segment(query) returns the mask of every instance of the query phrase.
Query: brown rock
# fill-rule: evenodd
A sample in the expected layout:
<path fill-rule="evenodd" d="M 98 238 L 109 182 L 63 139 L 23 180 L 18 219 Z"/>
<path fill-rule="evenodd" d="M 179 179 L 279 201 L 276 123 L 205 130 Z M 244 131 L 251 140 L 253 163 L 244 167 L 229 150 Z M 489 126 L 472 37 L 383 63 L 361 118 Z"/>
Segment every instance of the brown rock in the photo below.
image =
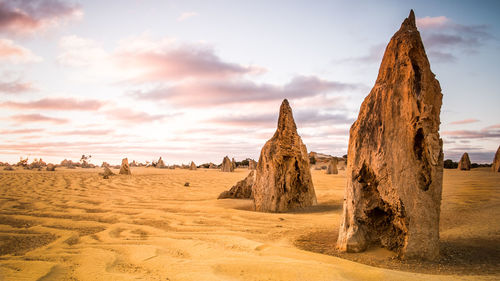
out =
<path fill-rule="evenodd" d="M 55 167 L 56 169 L 55 165 L 51 164 L 48 164 L 46 168 L 47 171 L 55 171 Z"/>
<path fill-rule="evenodd" d="M 286 98 L 281 105 L 280 110 L 277 129 L 274 135 L 262 148 L 257 167 L 257 173 L 253 191 L 255 210 L 266 212 L 281 212 L 293 209 L 306 207 L 317 204 L 316 197 L 310 171 L 309 160 L 306 147 L 297 132 L 296 125 L 294 121 L 292 111 Z"/>
<path fill-rule="evenodd" d="M 358 118 L 350 129 L 346 174 L 347 178 L 343 212 L 337 245 L 340 250 L 350 252 L 364 251 L 370 244 L 379 244 L 398 253 L 401 258 L 414 258 L 437 259 L 439 252 L 439 220 L 442 189 L 443 163 L 442 141 L 439 136 L 440 112 L 442 97 L 440 85 L 431 71 L 420 35 L 416 27 L 414 14 L 412 10 L 387 46 L 375 85 L 361 106 Z"/>
<path fill-rule="evenodd" d="M 327 171 L 326 169 L 326 174 L 338 174 L 337 163 L 337 159 L 336 157 L 332 157 L 329 161 Z"/>
<path fill-rule="evenodd" d="M 234 158 L 232 158 L 231 165 L 232 163 L 233 170 L 237 168 L 237 166 L 236 162 Z"/>
<path fill-rule="evenodd" d="M 209 169 L 217 169 L 217 167 L 214 163 L 210 163 L 209 165 Z"/>
<path fill-rule="evenodd" d="M 100 175 L 102 175 L 104 179 L 108 179 L 110 177 L 108 176 L 112 176 L 116 175 L 109 169 L 109 166 L 104 166 L 104 170 L 102 174 L 101 172 Z"/>
<path fill-rule="evenodd" d="M 471 168 L 471 164 L 469 156 L 467 152 L 463 154 L 458 164 L 458 170 L 470 170 Z"/>
<path fill-rule="evenodd" d="M 245 179 L 244 179 L 240 181 L 229 190 L 221 193 L 218 198 L 219 199 L 233 198 L 238 199 L 246 199 L 253 198 L 252 195 L 252 187 L 255 181 L 256 175 L 255 170 L 252 170 Z"/>
<path fill-rule="evenodd" d="M 3 170 L 8 171 L 14 171 L 14 168 L 9 164 L 5 165 L 5 166 Z"/>
<path fill-rule="evenodd" d="M 247 167 L 251 170 L 255 170 L 257 166 L 257 162 L 255 160 L 251 159 L 250 161 L 249 159 L 249 167 Z"/>
<path fill-rule="evenodd" d="M 123 160 L 122 158 L 122 163 L 120 169 L 119 174 L 127 175 L 131 175 L 131 171 L 129 165 L 128 160 L 129 159 L 125 158 Z"/>
<path fill-rule="evenodd" d="M 500 146 L 499 146 L 495 155 L 494 158 L 492 165 L 492 170 L 495 172 L 500 172 Z"/>
<path fill-rule="evenodd" d="M 197 167 L 193 161 L 192 161 L 189 167 L 190 170 L 197 170 Z"/>
<path fill-rule="evenodd" d="M 166 166 L 163 160 L 162 161 L 162 157 L 160 157 L 156 165 L 156 168 L 166 168 Z"/>
<path fill-rule="evenodd" d="M 221 165 L 221 171 L 224 172 L 234 172 L 234 168 L 231 161 L 228 157 L 229 156 L 225 156 Z"/>

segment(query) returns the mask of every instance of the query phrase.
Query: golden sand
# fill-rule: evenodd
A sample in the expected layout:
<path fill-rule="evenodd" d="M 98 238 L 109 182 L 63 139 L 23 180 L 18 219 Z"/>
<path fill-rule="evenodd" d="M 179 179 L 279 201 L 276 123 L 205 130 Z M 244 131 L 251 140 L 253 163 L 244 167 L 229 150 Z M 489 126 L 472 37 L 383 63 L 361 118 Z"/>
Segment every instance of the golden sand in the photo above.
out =
<path fill-rule="evenodd" d="M 114 176 L 107 180 L 98 175 L 100 169 L 59 169 L 55 172 L 17 170 L 12 172 L 0 171 L 0 280 L 307 280 L 498 280 L 500 264 L 500 173 L 494 173 L 489 169 L 474 169 L 470 171 L 445 170 L 442 207 L 441 234 L 443 256 L 453 261 L 436 265 L 406 264 L 395 261 L 393 255 L 382 249 L 373 249 L 363 254 L 338 254 L 333 248 L 341 214 L 346 172 L 340 170 L 338 175 L 326 175 L 324 171 L 312 171 L 313 178 L 319 205 L 299 212 L 285 213 L 264 213 L 252 212 L 252 200 L 216 200 L 217 196 L 247 175 L 248 170 L 238 169 L 233 173 L 223 173 L 217 170 L 199 169 L 195 171 L 145 168 L 132 168 L 132 176 Z M 415 268 L 431 274 L 415 272 Z"/>

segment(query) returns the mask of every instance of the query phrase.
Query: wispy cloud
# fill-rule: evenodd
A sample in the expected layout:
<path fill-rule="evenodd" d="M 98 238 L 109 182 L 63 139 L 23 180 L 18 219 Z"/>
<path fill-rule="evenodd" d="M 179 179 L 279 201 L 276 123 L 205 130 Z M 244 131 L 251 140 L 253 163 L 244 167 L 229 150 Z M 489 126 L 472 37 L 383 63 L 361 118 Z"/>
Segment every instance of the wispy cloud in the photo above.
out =
<path fill-rule="evenodd" d="M 40 57 L 36 56 L 33 52 L 28 49 L 16 44 L 12 40 L 6 39 L 0 39 L 0 60 L 5 62 L 5 61 L 13 63 L 21 63 L 38 62 L 42 60 Z"/>
<path fill-rule="evenodd" d="M 25 134 L 40 133 L 46 130 L 44 129 L 38 128 L 36 129 L 24 129 L 8 130 L 4 130 L 0 131 L 0 134 L 4 135 L 15 134 Z"/>
<path fill-rule="evenodd" d="M 115 108 L 105 111 L 104 113 L 107 117 L 111 119 L 120 121 L 133 124 L 147 123 L 155 121 L 159 121 L 171 115 L 161 114 L 151 114 L 144 112 L 135 111 L 128 108 Z"/>
<path fill-rule="evenodd" d="M 18 94 L 28 92 L 35 90 L 35 89 L 31 83 L 18 81 L 4 82 L 0 81 L 0 93 L 7 94 Z"/>
<path fill-rule="evenodd" d="M 45 98 L 40 100 L 25 102 L 13 102 L 11 101 L 0 103 L 0 106 L 21 109 L 31 109 L 54 110 L 63 110 L 61 111 L 75 110 L 92 111 L 97 110 L 103 106 L 105 102 L 97 100 L 80 100 L 73 98 Z"/>
<path fill-rule="evenodd" d="M 183 12 L 182 15 L 181 13 L 177 19 L 177 21 L 184 21 L 188 19 L 192 18 L 199 15 L 198 14 L 197 12 Z"/>
<path fill-rule="evenodd" d="M 142 100 L 164 101 L 172 104 L 181 105 L 188 107 L 197 107 L 211 105 L 219 105 L 248 102 L 257 102 L 279 100 L 286 98 L 302 98 L 315 96 L 321 94 L 359 89 L 363 85 L 324 80 L 314 76 L 296 76 L 289 82 L 282 86 L 278 86 L 264 83 L 260 84 L 246 80 L 230 80 L 190 81 L 170 87 L 162 88 L 161 87 L 150 91 L 138 91 L 131 94 L 136 98 Z"/>
<path fill-rule="evenodd" d="M 58 0 L 32 0 L 28 1 L 24 0 L 10 0 L 6 1 L 0 1 L 0 32 L 16 35 L 21 35 L 32 34 L 35 32 L 59 25 L 66 20 L 82 18 L 83 14 L 83 11 L 78 5 L 65 2 Z"/>
<path fill-rule="evenodd" d="M 458 125 L 474 123 L 481 121 L 477 119 L 472 119 L 472 118 L 470 119 L 461 120 L 452 122 L 448 123 L 451 125 Z"/>
<path fill-rule="evenodd" d="M 51 117 L 40 114 L 21 114 L 19 115 L 14 115 L 10 117 L 11 120 L 22 123 L 30 123 L 47 122 L 57 124 L 62 124 L 70 122 L 67 119 Z"/>

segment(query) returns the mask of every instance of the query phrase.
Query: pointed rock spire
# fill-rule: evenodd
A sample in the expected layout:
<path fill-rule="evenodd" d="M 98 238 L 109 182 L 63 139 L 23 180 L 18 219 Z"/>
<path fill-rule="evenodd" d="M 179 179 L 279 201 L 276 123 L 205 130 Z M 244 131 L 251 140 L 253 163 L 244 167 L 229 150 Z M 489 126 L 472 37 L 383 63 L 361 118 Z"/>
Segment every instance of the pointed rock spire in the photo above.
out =
<path fill-rule="evenodd" d="M 469 156 L 467 152 L 465 152 L 462 156 L 458 164 L 458 170 L 470 170 L 471 168 L 471 162 Z"/>
<path fill-rule="evenodd" d="M 415 24 L 415 16 L 412 10 L 409 16 L 390 40 L 385 52 L 376 82 L 370 93 L 362 103 L 358 117 L 350 129 L 346 174 L 347 182 L 342 218 L 337 245 L 340 250 L 351 252 L 363 251 L 372 244 L 377 244 L 397 252 L 401 258 L 415 257 L 434 260 L 439 254 L 439 220 L 442 189 L 443 163 L 442 141 L 439 136 L 440 112 L 442 101 L 441 87 L 431 70 L 420 35 Z"/>
<path fill-rule="evenodd" d="M 254 204 L 257 211 L 270 212 L 281 212 L 297 208 L 301 208 L 317 204 L 316 197 L 310 171 L 309 160 L 306 147 L 298 134 L 291 108 L 286 98 L 280 108 L 277 129 L 273 137 L 263 146 L 257 166 L 257 174 L 255 182 L 253 186 Z"/>
<path fill-rule="evenodd" d="M 492 170 L 495 172 L 500 172 L 500 146 L 499 146 L 494 157 L 494 159 L 492 165 Z"/>

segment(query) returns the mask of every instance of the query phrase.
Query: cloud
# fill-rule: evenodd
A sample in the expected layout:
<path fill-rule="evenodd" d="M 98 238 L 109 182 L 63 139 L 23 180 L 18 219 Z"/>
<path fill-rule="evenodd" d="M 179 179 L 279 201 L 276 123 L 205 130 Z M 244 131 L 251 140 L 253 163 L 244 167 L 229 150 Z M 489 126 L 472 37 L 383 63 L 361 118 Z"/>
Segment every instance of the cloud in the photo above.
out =
<path fill-rule="evenodd" d="M 98 136 L 107 135 L 113 132 L 113 130 L 109 129 L 104 129 L 100 130 L 77 130 L 58 132 L 54 134 L 61 135 L 68 135 L 72 136 L 73 135 L 83 135 Z"/>
<path fill-rule="evenodd" d="M 18 81 L 4 82 L 0 81 L 0 93 L 9 94 L 16 94 L 23 93 L 35 90 L 31 83 Z"/>
<path fill-rule="evenodd" d="M 453 62 L 457 60 L 456 53 L 462 53 L 469 54 L 477 52 L 478 48 L 484 45 L 486 41 L 493 38 L 489 31 L 488 25 L 465 25 L 453 22 L 452 20 L 444 16 L 426 17 L 417 19 L 417 27 L 423 31 L 422 35 L 422 39 L 431 59 L 436 62 Z"/>
<path fill-rule="evenodd" d="M 167 117 L 173 115 L 159 114 L 151 114 L 144 112 L 139 112 L 131 110 L 127 108 L 117 108 L 106 111 L 105 113 L 108 117 L 112 119 L 129 123 L 137 124 L 144 123 L 150 123 L 150 122 L 162 120 Z"/>
<path fill-rule="evenodd" d="M 1 136 L 2 135 L 17 134 L 24 134 L 39 133 L 45 131 L 44 129 L 18 129 L 14 130 L 6 130 L 0 131 Z"/>
<path fill-rule="evenodd" d="M 198 13 L 194 12 L 185 12 L 178 16 L 177 21 L 183 21 L 193 17 L 198 16 Z"/>
<path fill-rule="evenodd" d="M 448 123 L 451 125 L 456 125 L 467 124 L 479 122 L 481 120 L 475 119 L 464 119 L 466 120 L 461 120 Z"/>
<path fill-rule="evenodd" d="M 0 61 L 7 61 L 13 63 L 21 63 L 38 62 L 42 60 L 42 59 L 34 54 L 28 49 L 16 44 L 12 40 L 6 39 L 0 39 Z"/>
<path fill-rule="evenodd" d="M 50 117 L 39 114 L 22 114 L 18 115 L 14 115 L 9 118 L 12 120 L 18 122 L 25 123 L 46 122 L 57 124 L 61 124 L 66 123 L 70 120 L 60 118 Z"/>
<path fill-rule="evenodd" d="M 58 62 L 63 65 L 77 67 L 88 66 L 100 61 L 104 61 L 108 59 L 108 55 L 104 49 L 95 41 L 90 39 L 82 38 L 74 35 L 62 37 L 59 41 L 59 46 L 63 51 L 57 58 Z"/>
<path fill-rule="evenodd" d="M 57 0 L 32 0 L 28 1 L 24 0 L 10 0 L 8 1 L 0 1 L 0 32 L 16 35 L 21 35 L 32 34 L 39 31 L 44 30 L 50 27 L 58 26 L 61 22 L 72 19 L 82 18 L 83 12 L 79 6 L 77 5 Z"/>
<path fill-rule="evenodd" d="M 441 133 L 444 136 L 454 139 L 500 139 L 500 130 L 479 130 L 481 131 L 473 130 L 458 130 L 454 131 L 445 131 Z"/>
<path fill-rule="evenodd" d="M 281 100 L 285 98 L 302 98 L 316 96 L 316 95 L 358 89 L 361 85 L 324 80 L 314 76 L 296 76 L 289 82 L 282 86 L 278 86 L 264 83 L 260 84 L 246 80 L 225 80 L 203 81 L 190 81 L 169 87 L 162 87 L 146 92 L 137 91 L 131 94 L 136 98 L 144 100 L 163 101 L 176 105 L 181 105 L 191 107 L 197 107 L 211 105 L 220 105 L 237 103 Z"/>
<path fill-rule="evenodd" d="M 11 102 L 11 101 L 0 103 L 0 106 L 21 109 L 31 109 L 54 110 L 65 110 L 63 111 L 71 110 L 92 111 L 97 110 L 103 106 L 104 102 L 97 100 L 80 100 L 72 98 L 45 98 L 40 100 L 25 102 Z"/>
<path fill-rule="evenodd" d="M 294 110 L 294 118 L 297 124 L 302 126 L 313 125 L 318 126 L 316 125 L 327 123 L 331 125 L 342 124 L 350 124 L 354 122 L 354 119 L 349 117 L 347 114 L 339 113 L 321 112 L 316 109 L 310 109 L 306 110 Z M 256 114 L 237 114 L 221 116 L 216 118 L 209 119 L 209 122 L 234 126 L 257 126 L 272 127 L 274 128 L 278 119 L 278 115 L 277 111 L 272 113 Z"/>

